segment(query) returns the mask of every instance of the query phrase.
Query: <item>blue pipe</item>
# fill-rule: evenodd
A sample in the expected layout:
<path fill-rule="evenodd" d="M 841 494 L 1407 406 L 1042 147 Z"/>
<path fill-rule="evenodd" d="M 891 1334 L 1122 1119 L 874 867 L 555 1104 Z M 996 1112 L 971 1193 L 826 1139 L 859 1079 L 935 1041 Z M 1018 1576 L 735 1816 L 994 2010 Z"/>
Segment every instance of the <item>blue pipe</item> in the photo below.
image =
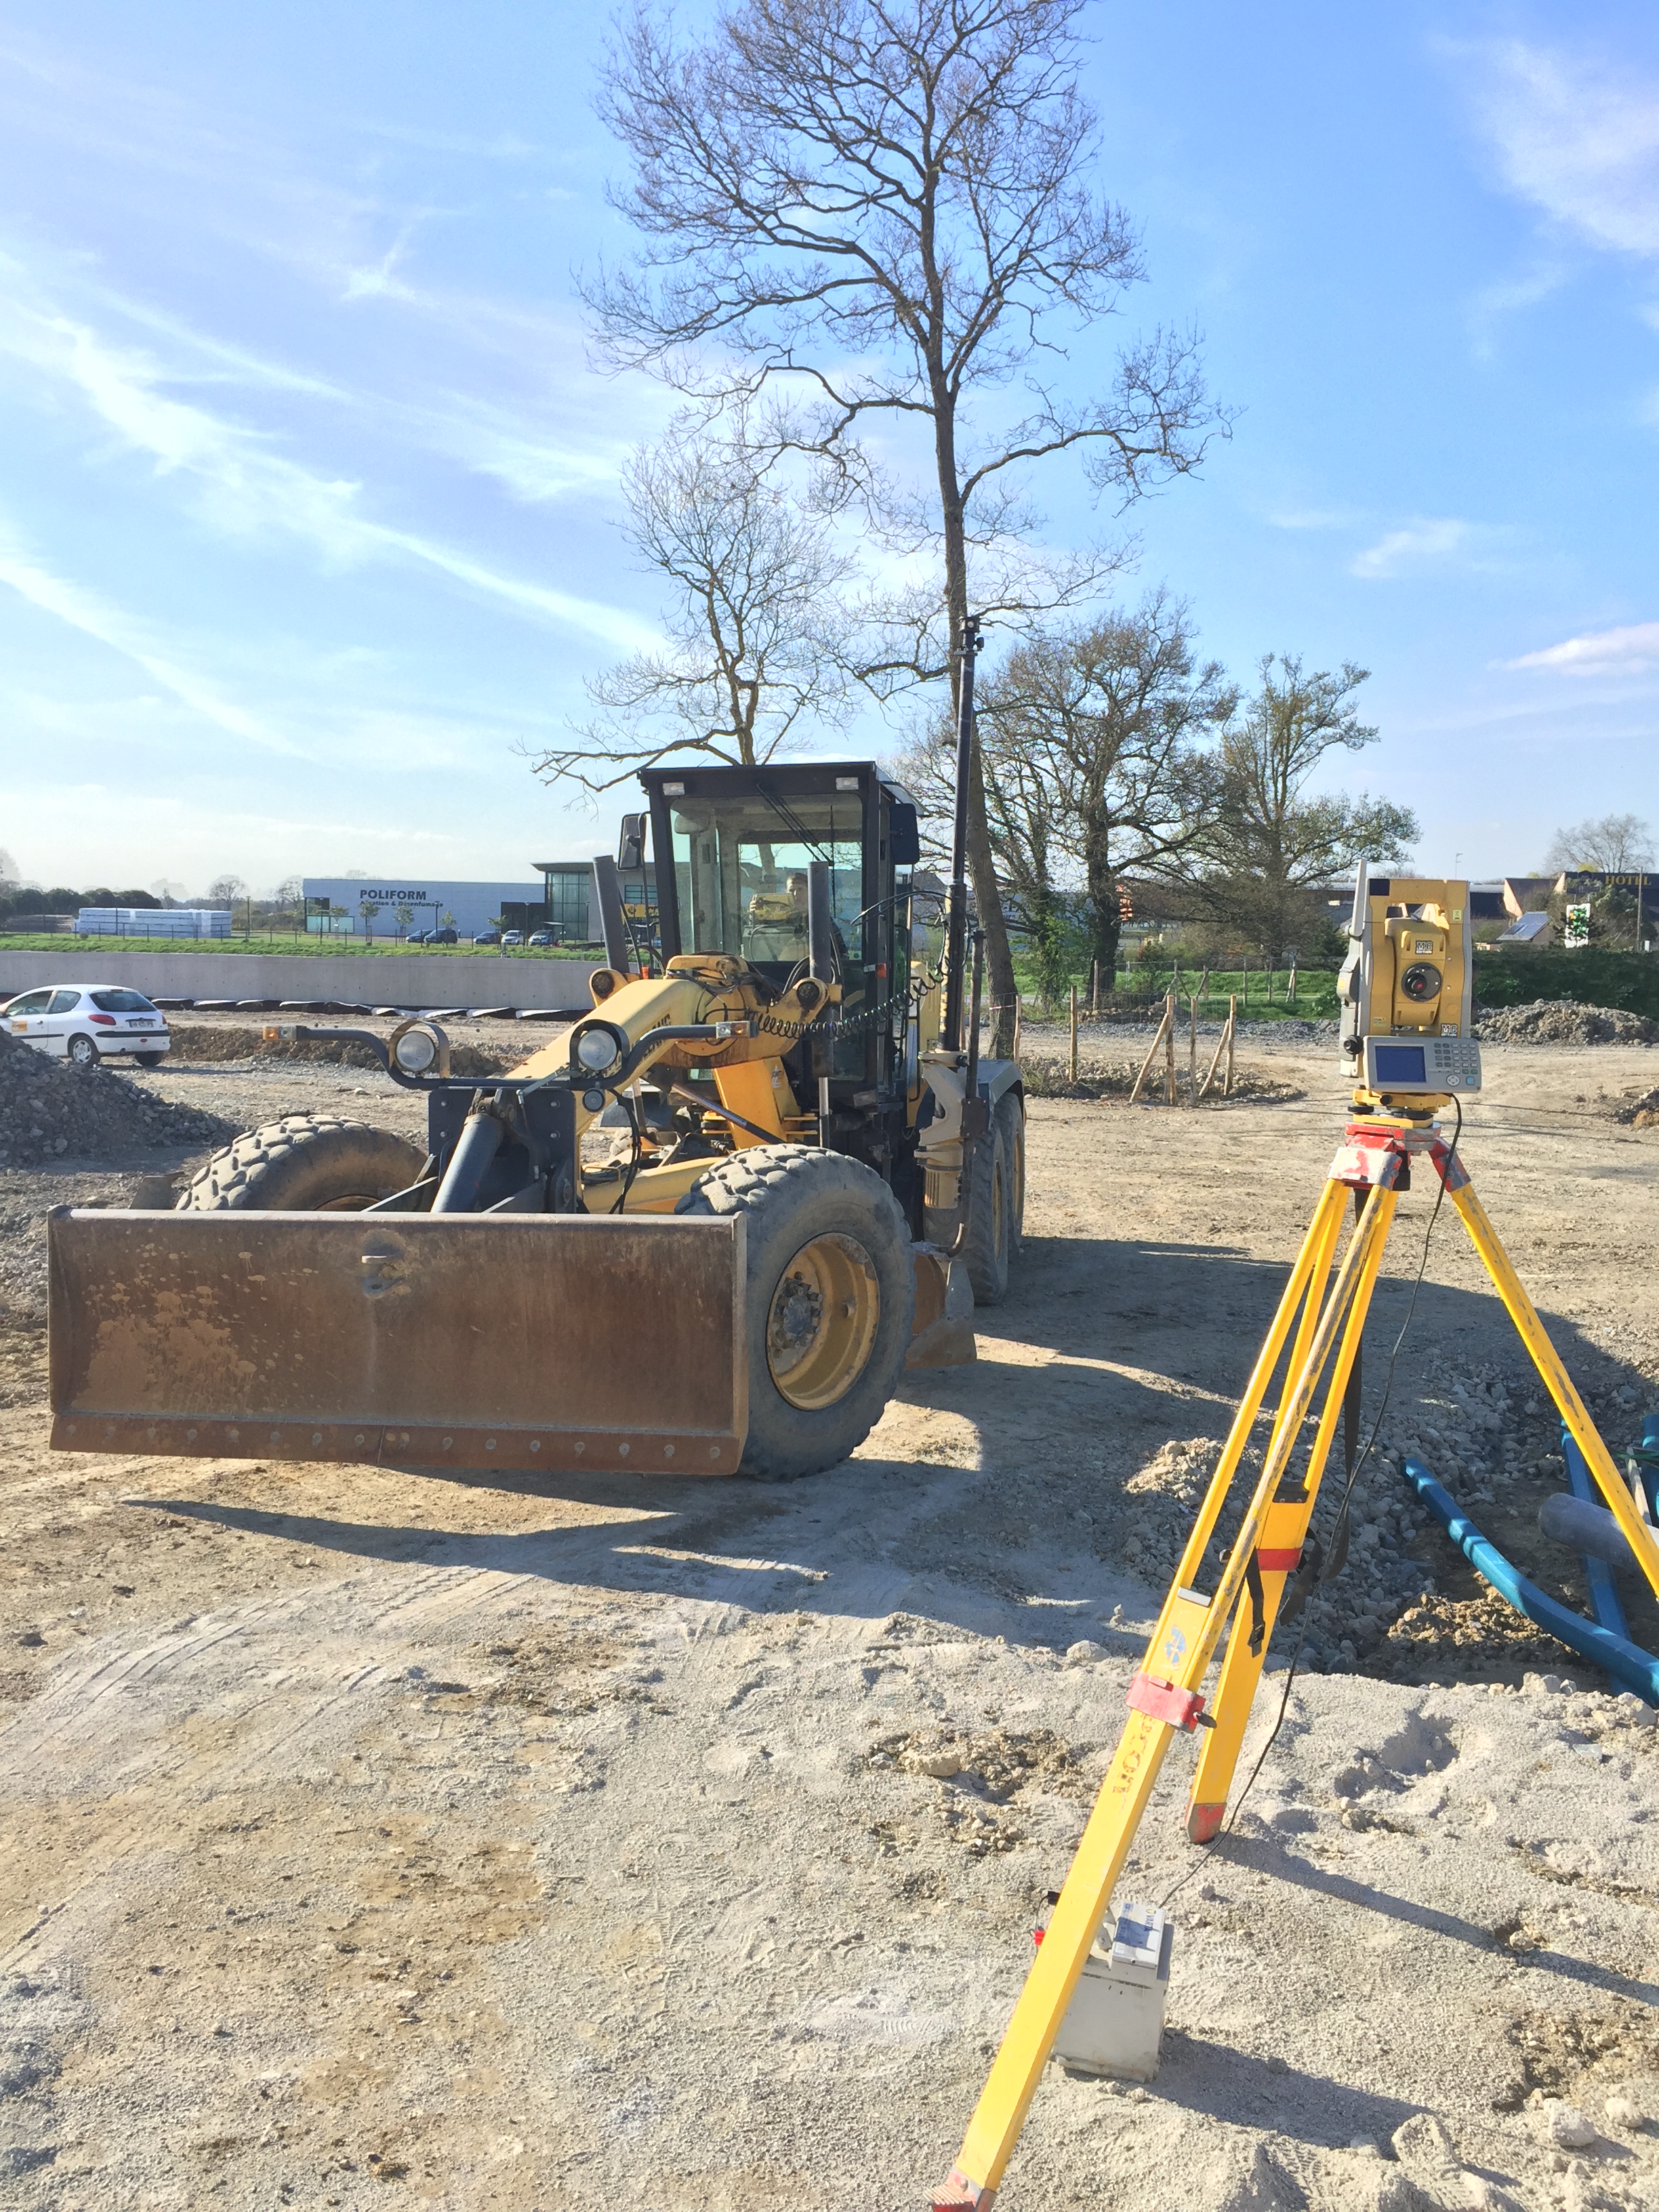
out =
<path fill-rule="evenodd" d="M 1659 1707 L 1659 1660 L 1551 1598 L 1528 1580 L 1481 1534 L 1420 1460 L 1407 1456 L 1403 1470 L 1419 1498 L 1431 1508 L 1474 1567 L 1518 1612 L 1603 1669 L 1613 1680 L 1651 1705 Z"/>
<path fill-rule="evenodd" d="M 1620 1639 L 1628 1640 L 1629 1626 L 1608 1561 L 1587 1552 L 1581 1555 L 1592 1612 L 1601 1626 Z M 1561 1443 L 1571 1492 L 1575 1498 L 1589 1504 L 1601 1504 L 1601 1499 L 1577 1443 L 1564 1422 L 1561 1428 Z"/>

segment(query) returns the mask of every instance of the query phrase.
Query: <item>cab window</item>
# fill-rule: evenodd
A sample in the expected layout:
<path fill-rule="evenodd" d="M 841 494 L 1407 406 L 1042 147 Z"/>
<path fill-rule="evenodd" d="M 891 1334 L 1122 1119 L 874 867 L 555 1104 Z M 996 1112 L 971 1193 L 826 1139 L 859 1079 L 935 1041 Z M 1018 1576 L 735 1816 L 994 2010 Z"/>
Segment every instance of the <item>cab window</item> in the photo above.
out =
<path fill-rule="evenodd" d="M 52 994 L 47 990 L 38 990 L 21 996 L 10 1002 L 6 1011 L 9 1017 L 17 1017 L 42 1013 L 46 1011 Z"/>
<path fill-rule="evenodd" d="M 91 1003 L 100 1010 L 112 1013 L 148 1013 L 156 1011 L 151 1002 L 143 995 L 131 989 L 110 988 L 90 993 Z"/>
<path fill-rule="evenodd" d="M 862 991 L 863 809 L 860 793 L 800 796 L 774 803 L 757 794 L 681 800 L 672 817 L 681 941 L 685 951 L 727 954 L 763 968 L 803 968 L 808 956 L 807 888 L 809 865 L 820 860 L 829 866 L 831 912 L 848 996 Z"/>

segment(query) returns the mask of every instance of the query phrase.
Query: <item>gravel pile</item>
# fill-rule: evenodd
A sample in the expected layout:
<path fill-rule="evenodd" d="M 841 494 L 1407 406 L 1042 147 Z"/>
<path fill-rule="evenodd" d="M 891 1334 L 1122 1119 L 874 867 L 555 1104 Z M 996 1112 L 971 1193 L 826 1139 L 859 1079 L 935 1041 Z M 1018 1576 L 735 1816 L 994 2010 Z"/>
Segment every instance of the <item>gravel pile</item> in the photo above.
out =
<path fill-rule="evenodd" d="M 213 1114 L 168 1103 L 135 1081 L 98 1067 L 83 1070 L 67 1061 L 48 1057 L 21 1040 L 0 1031 L 0 1167 L 31 1166 L 69 1158 L 103 1157 L 139 1147 L 201 1146 L 222 1142 L 237 1133 L 234 1125 Z"/>
<path fill-rule="evenodd" d="M 1659 1024 L 1625 1010 L 1589 1006 L 1570 1000 L 1537 1000 L 1523 1006 L 1479 1010 L 1474 1033 L 1480 1042 L 1521 1044 L 1554 1043 L 1583 1046 L 1607 1043 L 1659 1043 Z"/>
<path fill-rule="evenodd" d="M 1659 1127 L 1659 1085 L 1638 1096 L 1627 1100 L 1616 1109 L 1613 1116 L 1614 1120 L 1637 1128 Z"/>

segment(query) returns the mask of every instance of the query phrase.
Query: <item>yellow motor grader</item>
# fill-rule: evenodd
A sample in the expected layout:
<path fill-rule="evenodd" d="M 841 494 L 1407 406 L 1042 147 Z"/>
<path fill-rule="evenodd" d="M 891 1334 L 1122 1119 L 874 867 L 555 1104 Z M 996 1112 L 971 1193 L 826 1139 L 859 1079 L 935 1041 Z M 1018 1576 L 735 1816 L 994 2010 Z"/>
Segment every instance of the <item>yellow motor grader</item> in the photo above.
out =
<path fill-rule="evenodd" d="M 610 858 L 593 864 L 608 963 L 591 977 L 592 1012 L 507 1076 L 453 1077 L 442 1030 L 414 1018 L 391 1034 L 301 1029 L 374 1044 L 392 1081 L 428 1095 L 426 1147 L 345 1118 L 296 1115 L 243 1136 L 206 1164 L 171 1212 L 60 1211 L 49 1219 L 52 1443 L 68 1449 L 357 1461 L 371 1463 L 799 1477 L 840 1462 L 869 1433 L 905 1367 L 972 1358 L 971 1305 L 1002 1297 L 1024 1212 L 1024 1102 L 1016 1065 L 979 1056 L 980 959 L 967 923 L 961 795 L 951 888 L 921 873 L 915 801 L 870 762 L 653 769 L 643 775 L 648 811 L 623 820 L 631 859 L 649 842 L 656 866 L 656 937 L 635 935 Z"/>

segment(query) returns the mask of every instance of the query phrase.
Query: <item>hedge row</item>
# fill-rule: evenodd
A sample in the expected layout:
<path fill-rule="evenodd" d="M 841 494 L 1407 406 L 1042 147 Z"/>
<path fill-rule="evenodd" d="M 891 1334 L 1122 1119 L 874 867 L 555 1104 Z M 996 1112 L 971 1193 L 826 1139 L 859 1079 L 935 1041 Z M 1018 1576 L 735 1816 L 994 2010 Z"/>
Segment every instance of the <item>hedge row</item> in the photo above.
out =
<path fill-rule="evenodd" d="M 1528 1004 L 1541 1000 L 1572 999 L 1587 1005 L 1623 1009 L 1659 1020 L 1659 955 L 1609 951 L 1591 947 L 1580 950 L 1491 951 L 1478 952 L 1474 994 L 1478 1003 L 1494 1008 Z"/>

